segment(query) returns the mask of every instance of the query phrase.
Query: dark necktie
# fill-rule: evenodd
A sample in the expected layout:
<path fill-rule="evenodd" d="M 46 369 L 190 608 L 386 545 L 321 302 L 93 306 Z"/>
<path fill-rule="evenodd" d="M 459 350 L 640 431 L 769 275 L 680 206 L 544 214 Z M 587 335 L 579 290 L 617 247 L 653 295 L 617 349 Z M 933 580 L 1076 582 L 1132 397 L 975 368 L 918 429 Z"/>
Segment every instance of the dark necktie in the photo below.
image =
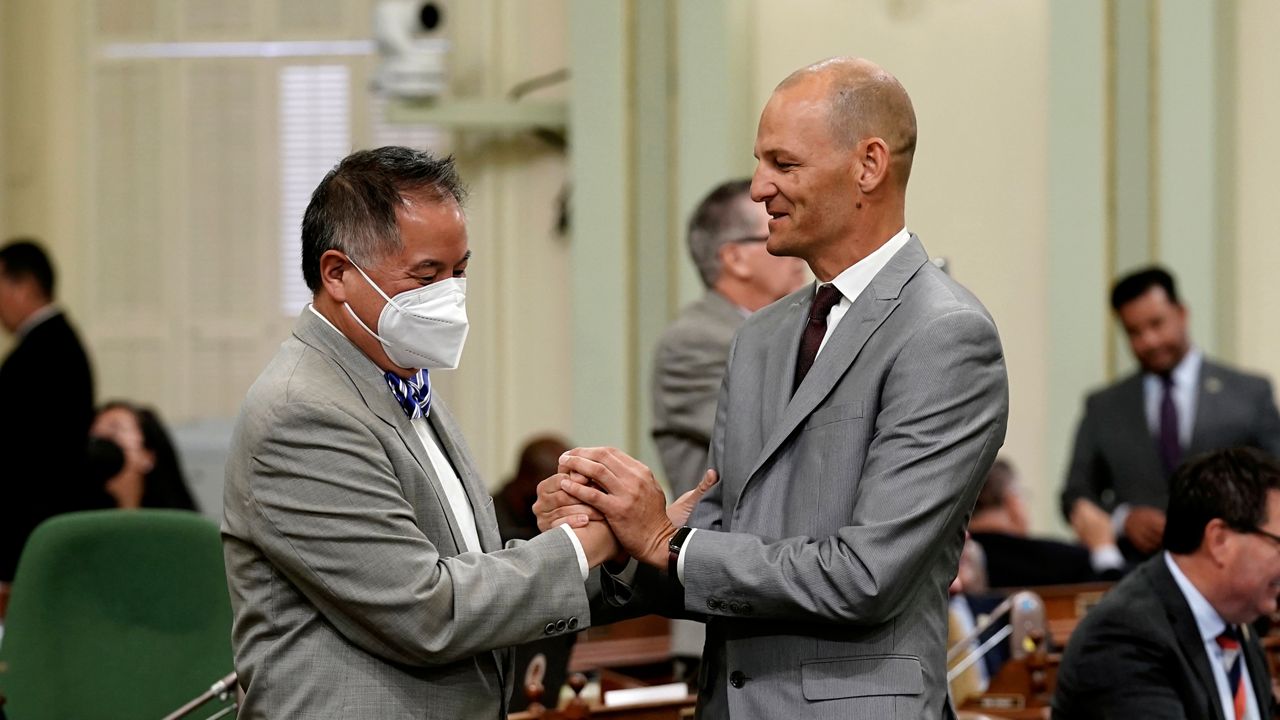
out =
<path fill-rule="evenodd" d="M 1178 423 L 1178 416 L 1173 397 L 1174 388 L 1172 376 L 1168 374 L 1159 375 L 1162 386 L 1162 393 L 1159 416 L 1159 452 L 1167 475 L 1172 475 L 1182 461 L 1182 451 Z"/>
<path fill-rule="evenodd" d="M 839 301 L 842 296 L 839 290 L 832 284 L 824 284 L 819 287 L 814 300 L 810 308 L 807 322 L 800 345 L 793 388 L 793 394 L 813 364 L 827 329 L 827 319 L 830 311 Z"/>
<path fill-rule="evenodd" d="M 389 387 L 396 400 L 409 419 L 425 418 L 429 415 L 431 402 L 431 389 L 428 370 L 424 368 L 409 379 L 404 379 L 391 372 L 386 372 L 385 377 Z"/>
<path fill-rule="evenodd" d="M 1233 699 L 1234 709 L 1234 720 L 1240 720 L 1244 718 L 1247 706 L 1246 694 L 1247 690 L 1243 683 L 1242 670 L 1242 636 L 1238 626 L 1228 625 L 1224 631 L 1215 639 L 1223 652 L 1222 662 L 1227 675 L 1228 689 Z"/>

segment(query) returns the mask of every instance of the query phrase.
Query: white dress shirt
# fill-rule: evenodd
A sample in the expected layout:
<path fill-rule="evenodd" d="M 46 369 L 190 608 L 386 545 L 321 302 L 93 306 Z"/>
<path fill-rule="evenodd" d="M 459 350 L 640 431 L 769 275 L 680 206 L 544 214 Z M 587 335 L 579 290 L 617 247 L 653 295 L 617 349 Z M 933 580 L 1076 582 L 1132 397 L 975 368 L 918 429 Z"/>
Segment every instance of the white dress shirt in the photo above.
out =
<path fill-rule="evenodd" d="M 1227 676 L 1223 661 L 1223 652 L 1216 639 L 1226 628 L 1227 624 L 1218 613 L 1183 573 L 1167 550 L 1164 554 L 1164 560 L 1180 590 L 1190 606 L 1209 661 L 1225 718 L 1231 720 L 1235 719 L 1234 698 L 1234 689 L 1229 689 Z M 1246 708 L 1244 720 L 1262 720 L 1244 656 L 1245 649 L 1241 646 L 1241 681 L 1246 689 Z"/>
<path fill-rule="evenodd" d="M 410 424 L 423 446 L 445 494 L 451 511 L 462 533 L 467 552 L 481 552 L 482 548 L 476 527 L 474 512 L 458 474 L 442 449 L 438 437 L 426 417 L 409 420 Z M 561 526 L 571 539 L 583 579 L 587 578 L 589 570 L 584 550 L 574 531 L 567 524 Z M 331 322 L 315 309 L 313 305 L 308 305 L 308 309 L 335 331 L 342 334 Z"/>
<path fill-rule="evenodd" d="M 1199 348 L 1192 347 L 1176 367 L 1170 373 L 1173 383 L 1172 392 L 1178 423 L 1179 442 L 1184 450 L 1189 446 L 1194 428 L 1198 384 L 1203 356 Z M 1160 425 L 1160 408 L 1163 397 L 1163 383 L 1158 375 L 1147 372 L 1143 376 L 1144 404 L 1148 428 L 1153 438 L 1159 439 Z"/>
<path fill-rule="evenodd" d="M 910 240 L 910 234 L 905 226 L 873 252 L 843 271 L 832 280 L 832 284 L 841 292 L 841 298 L 828 314 L 826 331 L 815 358 L 820 354 L 839 323 L 857 298 L 892 258 Z M 684 583 L 684 567 L 686 552 L 697 530 L 692 530 L 686 537 L 677 560 L 677 575 L 680 582 Z M 813 291 L 815 295 L 820 284 L 815 282 Z"/>

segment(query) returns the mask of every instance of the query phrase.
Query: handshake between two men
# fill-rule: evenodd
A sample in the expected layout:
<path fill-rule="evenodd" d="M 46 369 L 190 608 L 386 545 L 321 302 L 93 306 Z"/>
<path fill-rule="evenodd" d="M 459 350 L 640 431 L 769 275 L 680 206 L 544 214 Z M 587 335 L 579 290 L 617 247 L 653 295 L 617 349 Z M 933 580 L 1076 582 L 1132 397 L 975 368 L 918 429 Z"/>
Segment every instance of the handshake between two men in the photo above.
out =
<path fill-rule="evenodd" d="M 559 472 L 540 482 L 533 508 L 541 531 L 566 524 L 575 529 L 591 566 L 607 559 L 620 564 L 629 558 L 659 568 L 666 568 L 669 556 L 668 543 L 678 528 L 685 524 L 695 505 L 718 480 L 717 472 L 709 468 L 699 484 L 668 505 L 663 491 L 647 466 L 615 448 L 595 447 L 570 450 L 560 457 Z"/>

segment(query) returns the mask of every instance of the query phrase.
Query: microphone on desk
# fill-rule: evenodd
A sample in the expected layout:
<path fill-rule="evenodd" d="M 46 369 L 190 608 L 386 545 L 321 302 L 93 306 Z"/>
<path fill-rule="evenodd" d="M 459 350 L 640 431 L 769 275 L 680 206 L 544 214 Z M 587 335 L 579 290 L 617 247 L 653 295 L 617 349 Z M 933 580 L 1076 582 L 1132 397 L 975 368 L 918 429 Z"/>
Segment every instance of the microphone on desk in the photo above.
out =
<path fill-rule="evenodd" d="M 1005 639 L 1012 636 L 1012 657 L 1016 659 L 1024 658 L 1036 649 L 1036 638 L 1044 638 L 1046 625 L 1044 602 L 1036 593 L 1023 590 L 1009 596 L 996 607 L 991 614 L 976 623 L 974 629 L 949 649 L 947 657 L 948 665 L 958 657 L 964 657 L 948 671 L 948 682 L 953 680 L 988 653 L 994 647 Z M 976 648 L 969 652 L 970 645 L 975 640 L 1001 620 L 1006 615 L 1010 616 L 1008 624 Z"/>

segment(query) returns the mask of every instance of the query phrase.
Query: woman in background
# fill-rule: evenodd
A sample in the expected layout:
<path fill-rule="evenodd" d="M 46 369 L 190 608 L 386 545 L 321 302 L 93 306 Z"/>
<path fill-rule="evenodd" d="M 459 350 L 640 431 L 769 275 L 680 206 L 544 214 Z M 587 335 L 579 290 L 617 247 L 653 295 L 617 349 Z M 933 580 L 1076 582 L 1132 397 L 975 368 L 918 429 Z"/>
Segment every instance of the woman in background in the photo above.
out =
<path fill-rule="evenodd" d="M 184 478 L 170 437 L 153 410 L 122 401 L 111 401 L 100 408 L 90 429 L 91 440 L 108 441 L 120 449 L 123 459 L 118 471 L 106 478 L 103 489 L 114 501 L 115 506 L 122 509 L 145 508 L 196 509 Z"/>

